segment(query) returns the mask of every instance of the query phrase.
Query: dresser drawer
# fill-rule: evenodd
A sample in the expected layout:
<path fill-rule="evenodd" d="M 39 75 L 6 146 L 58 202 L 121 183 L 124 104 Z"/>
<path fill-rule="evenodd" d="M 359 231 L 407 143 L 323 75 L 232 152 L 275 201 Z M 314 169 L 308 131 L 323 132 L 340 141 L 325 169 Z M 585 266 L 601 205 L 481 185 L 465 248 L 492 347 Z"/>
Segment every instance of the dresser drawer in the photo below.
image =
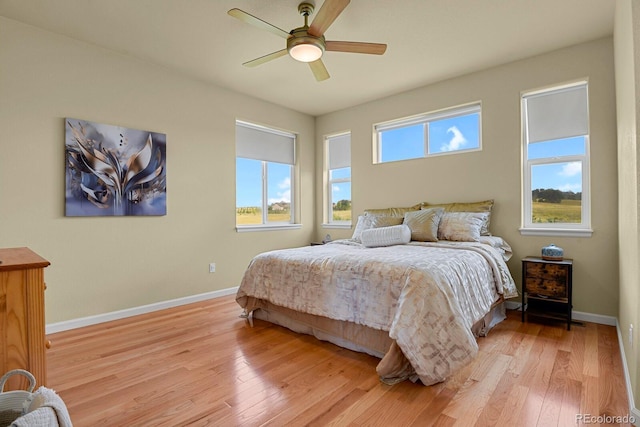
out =
<path fill-rule="evenodd" d="M 552 264 L 548 263 L 525 262 L 523 267 L 526 293 L 533 297 L 539 296 L 543 298 L 564 299 L 568 299 L 568 293 L 569 269 L 567 265 Z"/>

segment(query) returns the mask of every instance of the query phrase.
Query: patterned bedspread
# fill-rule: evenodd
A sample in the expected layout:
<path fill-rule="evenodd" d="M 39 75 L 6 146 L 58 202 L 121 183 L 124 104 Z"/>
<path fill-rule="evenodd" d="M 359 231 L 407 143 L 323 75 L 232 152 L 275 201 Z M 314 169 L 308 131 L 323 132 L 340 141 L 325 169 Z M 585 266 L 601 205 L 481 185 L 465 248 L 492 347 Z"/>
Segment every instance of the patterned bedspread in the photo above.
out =
<path fill-rule="evenodd" d="M 256 297 L 280 306 L 310 314 L 351 322 L 388 332 L 412 366 L 420 380 L 427 386 L 445 380 L 449 375 L 470 362 L 477 355 L 478 347 L 471 326 L 484 317 L 501 294 L 507 299 L 517 295 L 516 287 L 501 254 L 489 245 L 479 243 L 457 242 L 420 243 L 374 248 L 367 248 L 350 240 L 339 240 L 326 245 L 271 251 L 256 256 L 251 262 L 243 278 L 236 298 L 241 307 L 247 307 L 247 297 Z"/>

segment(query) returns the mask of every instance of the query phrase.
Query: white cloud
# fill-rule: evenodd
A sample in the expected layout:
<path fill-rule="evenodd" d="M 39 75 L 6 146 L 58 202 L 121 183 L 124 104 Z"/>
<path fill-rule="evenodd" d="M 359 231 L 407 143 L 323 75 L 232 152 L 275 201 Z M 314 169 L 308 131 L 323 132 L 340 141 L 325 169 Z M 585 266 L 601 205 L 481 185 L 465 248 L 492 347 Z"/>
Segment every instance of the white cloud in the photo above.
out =
<path fill-rule="evenodd" d="M 576 183 L 570 184 L 572 183 L 568 183 L 562 185 L 558 187 L 558 190 L 565 192 L 571 192 L 578 193 L 582 191 L 582 188 L 581 183 Z"/>
<path fill-rule="evenodd" d="M 332 189 L 332 191 L 337 192 L 341 191 L 340 187 L 338 186 L 333 186 Z"/>
<path fill-rule="evenodd" d="M 572 162 L 564 165 L 559 173 L 560 176 L 564 176 L 568 177 L 577 175 L 581 173 L 581 169 L 582 163 L 580 162 Z"/>
<path fill-rule="evenodd" d="M 278 188 L 285 189 L 290 189 L 291 185 L 291 182 L 290 177 L 288 177 L 284 179 L 279 183 L 278 184 Z"/>
<path fill-rule="evenodd" d="M 466 145 L 467 141 L 462 132 L 455 126 L 453 126 L 447 129 L 447 133 L 452 133 L 453 135 L 451 139 L 448 143 L 441 146 L 441 151 L 452 151 L 457 150 Z"/>
<path fill-rule="evenodd" d="M 287 177 L 277 184 L 277 187 L 283 191 L 276 191 L 276 198 L 271 198 L 268 200 L 268 204 L 283 202 L 291 203 L 291 181 L 289 177 Z"/>

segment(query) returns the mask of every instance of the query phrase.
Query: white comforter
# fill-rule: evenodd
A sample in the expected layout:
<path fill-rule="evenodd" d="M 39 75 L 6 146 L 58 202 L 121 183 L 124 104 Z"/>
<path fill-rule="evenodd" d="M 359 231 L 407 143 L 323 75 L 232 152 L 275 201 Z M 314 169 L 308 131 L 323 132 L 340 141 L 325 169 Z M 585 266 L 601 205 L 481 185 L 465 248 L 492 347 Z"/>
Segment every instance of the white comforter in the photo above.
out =
<path fill-rule="evenodd" d="M 465 242 L 412 243 L 387 247 L 367 248 L 351 240 L 339 240 L 325 245 L 273 251 L 258 255 L 251 262 L 242 280 L 236 299 L 242 307 L 246 307 L 247 297 L 256 297 L 280 306 L 307 313 L 350 322 L 389 332 L 389 336 L 396 342 L 422 382 L 427 385 L 442 381 L 475 358 L 478 350 L 477 342 L 471 330 L 472 325 L 484 317 L 501 294 L 506 298 L 515 297 L 517 293 L 514 282 L 500 253 L 489 245 Z"/>

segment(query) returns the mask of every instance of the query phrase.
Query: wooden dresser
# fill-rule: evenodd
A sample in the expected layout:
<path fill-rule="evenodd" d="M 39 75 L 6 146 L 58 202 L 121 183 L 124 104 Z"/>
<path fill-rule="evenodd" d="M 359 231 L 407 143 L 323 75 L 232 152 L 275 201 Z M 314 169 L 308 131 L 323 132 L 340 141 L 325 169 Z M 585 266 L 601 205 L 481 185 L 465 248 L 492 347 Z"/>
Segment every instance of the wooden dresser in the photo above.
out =
<path fill-rule="evenodd" d="M 44 302 L 44 269 L 51 263 L 25 247 L 0 249 L 0 375 L 17 368 L 28 370 L 35 376 L 38 386 L 46 386 L 46 348 Z M 21 381 L 22 376 L 12 376 L 5 386 L 5 391 L 25 388 Z"/>

